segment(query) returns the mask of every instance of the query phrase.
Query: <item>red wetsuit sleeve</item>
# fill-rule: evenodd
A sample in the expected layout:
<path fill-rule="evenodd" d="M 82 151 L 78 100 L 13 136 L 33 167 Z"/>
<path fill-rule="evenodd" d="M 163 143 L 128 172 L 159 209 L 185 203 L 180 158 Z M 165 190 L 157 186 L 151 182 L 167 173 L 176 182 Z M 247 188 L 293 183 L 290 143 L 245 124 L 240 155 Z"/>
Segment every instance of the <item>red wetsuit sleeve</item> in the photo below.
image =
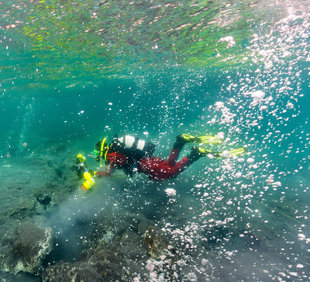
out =
<path fill-rule="evenodd" d="M 104 171 L 98 171 L 97 170 L 96 175 L 99 176 L 107 177 L 112 175 L 115 167 L 115 163 L 110 163 L 109 165 L 105 167 Z"/>
<path fill-rule="evenodd" d="M 123 168 L 127 163 L 127 157 L 124 155 L 118 152 L 112 152 L 107 155 L 108 162 L 109 160 L 109 165 L 107 166 L 106 167 L 104 171 L 98 171 L 96 174 L 99 176 L 110 176 L 112 175 L 115 168 Z"/>
<path fill-rule="evenodd" d="M 107 155 L 107 159 L 108 159 L 110 164 L 113 163 L 115 164 L 115 168 L 116 166 L 121 168 L 121 167 L 126 165 L 127 163 L 127 157 L 124 155 L 118 152 L 112 152 Z"/>

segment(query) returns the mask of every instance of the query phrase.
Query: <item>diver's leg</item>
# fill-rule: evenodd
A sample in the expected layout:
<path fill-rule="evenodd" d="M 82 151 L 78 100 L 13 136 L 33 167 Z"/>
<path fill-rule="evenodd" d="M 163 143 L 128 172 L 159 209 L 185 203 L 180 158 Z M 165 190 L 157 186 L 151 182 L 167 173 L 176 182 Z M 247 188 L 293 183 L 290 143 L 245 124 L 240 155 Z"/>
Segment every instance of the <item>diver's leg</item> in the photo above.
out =
<path fill-rule="evenodd" d="M 173 165 L 171 165 L 171 167 L 169 171 L 169 178 L 171 177 L 175 177 L 185 170 L 187 168 L 194 162 L 198 160 L 199 158 L 203 156 L 200 152 L 200 151 L 193 147 L 189 155 L 184 157 L 183 159 Z M 185 144 L 184 142 L 183 146 Z"/>
<path fill-rule="evenodd" d="M 147 175 L 151 180 L 160 181 L 169 178 L 169 174 L 170 166 L 169 166 L 167 161 L 160 159 L 156 157 L 150 157 L 152 158 L 147 158 L 139 160 L 138 171 L 141 173 L 143 173 Z"/>
<path fill-rule="evenodd" d="M 182 135 L 178 135 L 171 151 L 168 161 L 167 161 L 170 166 L 175 166 L 180 153 L 184 146 L 186 142 L 182 137 Z"/>
<path fill-rule="evenodd" d="M 192 164 L 192 163 L 186 155 L 183 159 L 178 162 L 173 166 L 171 168 L 169 171 L 169 177 L 167 178 L 171 178 L 175 177 L 185 170 L 188 166 Z"/>
<path fill-rule="evenodd" d="M 185 157 L 177 163 L 176 160 L 179 155 L 179 153 L 183 147 L 185 143 L 176 142 L 174 145 L 168 161 L 167 161 L 154 157 L 142 159 L 139 162 L 138 171 L 147 175 L 150 179 L 155 180 L 164 180 L 170 178 L 176 177 L 178 175 L 194 162 L 200 158 L 201 154 L 196 150 L 192 149 L 189 155 Z M 170 160 L 170 164 L 169 163 Z"/>
<path fill-rule="evenodd" d="M 162 175 L 160 180 L 164 180 L 164 179 L 176 177 L 178 175 L 186 169 L 193 163 L 199 159 L 199 158 L 208 156 L 218 158 L 225 158 L 230 156 L 232 157 L 236 156 L 240 156 L 246 153 L 246 151 L 243 147 L 229 151 L 227 151 L 227 155 L 223 153 L 219 152 L 213 152 L 203 148 L 199 147 L 193 147 L 191 150 L 189 155 L 184 157 L 183 159 L 178 162 L 177 163 L 176 161 L 174 165 L 170 165 L 167 161 L 162 163 L 157 167 L 161 170 L 160 171 L 164 173 L 164 175 Z M 166 163 L 171 166 L 168 168 L 166 167 Z"/>

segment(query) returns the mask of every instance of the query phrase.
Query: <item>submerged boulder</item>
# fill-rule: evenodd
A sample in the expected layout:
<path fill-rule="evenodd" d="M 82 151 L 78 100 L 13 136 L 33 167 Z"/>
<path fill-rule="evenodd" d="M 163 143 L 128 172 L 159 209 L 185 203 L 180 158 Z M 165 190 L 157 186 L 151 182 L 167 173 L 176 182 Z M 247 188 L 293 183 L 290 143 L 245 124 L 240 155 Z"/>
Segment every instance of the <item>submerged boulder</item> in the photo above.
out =
<path fill-rule="evenodd" d="M 12 204 L 8 209 L 6 213 L 6 216 L 17 219 L 24 219 L 28 217 L 30 217 L 36 214 L 36 202 L 34 199 L 30 198 L 29 198 Z"/>
<path fill-rule="evenodd" d="M 148 250 L 151 257 L 156 258 L 167 253 L 168 249 L 169 243 L 168 239 L 158 227 L 154 226 L 148 226 L 145 230 L 143 235 L 144 241 L 144 243 Z"/>
<path fill-rule="evenodd" d="M 61 261 L 54 265 L 49 266 L 43 271 L 42 276 L 42 282 L 75 281 L 83 281 L 87 282 L 104 281 L 124 281 L 124 277 L 125 273 L 121 262 L 121 259 L 114 251 L 104 247 L 105 243 L 101 243 L 96 249 L 92 250 L 86 250 L 85 252 L 79 260 L 73 263 L 69 262 L 63 262 Z"/>
<path fill-rule="evenodd" d="M 169 255 L 171 245 L 168 238 L 158 227 L 154 226 L 154 222 L 148 220 L 143 217 L 130 214 L 122 214 L 116 218 L 103 215 L 97 217 L 97 222 L 93 223 L 93 229 L 84 246 L 84 250 L 78 260 L 74 262 L 66 262 L 60 261 L 53 265 L 48 265 L 42 273 L 42 282 L 75 281 L 82 281 L 86 282 L 101 281 L 131 281 L 136 277 L 141 277 L 141 279 L 148 279 L 149 271 L 146 267 L 147 262 L 152 258 L 162 260 L 155 269 L 159 271 L 163 269 L 170 273 L 169 265 L 173 263 Z"/>
<path fill-rule="evenodd" d="M 94 282 L 99 281 L 121 281 L 121 273 L 122 269 L 118 265 L 114 265 L 108 262 L 99 261 L 92 264 L 87 261 L 83 261 L 79 262 L 72 263 L 68 262 L 60 262 L 55 265 L 49 267 L 43 272 L 42 279 L 43 282 L 50 282 L 69 281 L 67 282 L 76 281 Z"/>
<path fill-rule="evenodd" d="M 116 236 L 112 242 L 108 243 L 102 240 L 96 247 L 84 250 L 79 260 L 73 263 L 67 262 L 58 262 L 57 264 L 49 266 L 43 271 L 42 278 L 42 282 L 75 281 L 83 281 L 87 282 L 100 281 L 130 281 L 132 273 L 145 273 L 144 263 L 149 257 L 147 251 L 143 246 L 143 239 L 137 234 L 131 231 L 127 231 L 120 236 Z"/>
<path fill-rule="evenodd" d="M 2 271 L 6 272 L 10 272 L 15 274 L 21 271 L 31 273 L 35 273 L 40 270 L 41 264 L 44 257 L 50 252 L 52 244 L 52 231 L 49 227 L 44 229 L 37 226 L 34 223 L 24 222 L 18 224 L 18 226 L 7 231 L 1 241 L 0 252 L 0 266 Z"/>

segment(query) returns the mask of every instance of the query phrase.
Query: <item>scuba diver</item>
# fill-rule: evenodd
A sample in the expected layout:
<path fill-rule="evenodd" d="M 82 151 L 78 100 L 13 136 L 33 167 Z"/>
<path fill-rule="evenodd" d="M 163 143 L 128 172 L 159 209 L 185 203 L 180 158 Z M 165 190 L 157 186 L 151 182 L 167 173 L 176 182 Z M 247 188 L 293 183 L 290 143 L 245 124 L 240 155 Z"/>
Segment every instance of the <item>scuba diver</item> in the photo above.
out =
<path fill-rule="evenodd" d="M 179 155 L 185 144 L 189 143 L 208 144 L 222 144 L 223 140 L 216 136 L 210 135 L 198 136 L 194 136 L 190 134 L 182 134 L 177 136 L 168 159 L 164 160 L 153 156 L 155 149 L 155 145 L 130 135 L 124 135 L 119 138 L 117 134 L 109 145 L 107 142 L 107 137 L 97 143 L 94 151 L 97 156 L 96 160 L 100 163 L 101 168 L 103 159 L 106 165 L 104 170 L 92 171 L 88 169 L 85 163 L 85 157 L 79 154 L 77 160 L 79 165 L 78 174 L 83 176 L 85 180 L 82 187 L 85 191 L 95 185 L 94 176 L 101 176 L 105 177 L 112 176 L 115 169 L 122 169 L 130 176 L 137 172 L 146 174 L 150 180 L 157 181 L 161 181 L 178 176 L 182 172 L 201 157 L 206 156 L 220 158 L 225 158 L 233 156 L 239 156 L 245 154 L 245 149 L 242 147 L 234 150 L 221 152 L 213 152 L 202 147 L 198 146 L 192 147 L 190 153 L 179 161 L 178 160 Z"/>

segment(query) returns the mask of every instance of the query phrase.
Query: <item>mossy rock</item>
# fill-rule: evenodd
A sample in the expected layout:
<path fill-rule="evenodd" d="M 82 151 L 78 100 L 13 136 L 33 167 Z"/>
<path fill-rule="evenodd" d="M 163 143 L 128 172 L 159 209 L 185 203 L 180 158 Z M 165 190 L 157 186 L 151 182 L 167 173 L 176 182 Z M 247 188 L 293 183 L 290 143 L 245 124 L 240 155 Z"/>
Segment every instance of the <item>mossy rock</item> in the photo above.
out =
<path fill-rule="evenodd" d="M 17 225 L 17 226 L 7 231 L 1 241 L 0 256 L 0 262 L 1 270 L 5 272 L 10 272 L 15 274 L 21 271 L 31 273 L 35 273 L 40 271 L 42 260 L 50 251 L 52 247 L 52 230 L 49 228 L 41 228 L 32 223 L 24 222 Z"/>

